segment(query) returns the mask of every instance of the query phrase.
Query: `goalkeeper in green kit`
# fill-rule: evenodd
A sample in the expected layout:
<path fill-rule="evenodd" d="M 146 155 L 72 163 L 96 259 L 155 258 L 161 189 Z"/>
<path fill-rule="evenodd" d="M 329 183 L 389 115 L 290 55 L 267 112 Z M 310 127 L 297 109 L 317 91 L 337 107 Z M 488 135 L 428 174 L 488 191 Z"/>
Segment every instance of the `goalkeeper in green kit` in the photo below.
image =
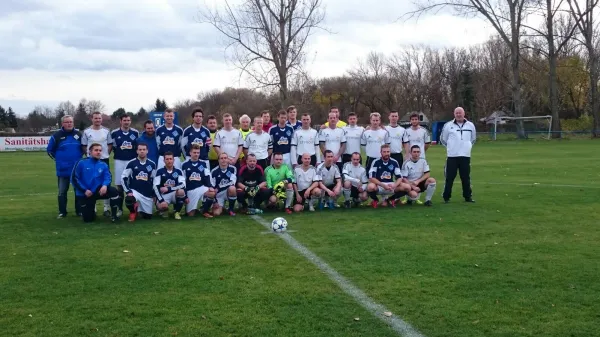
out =
<path fill-rule="evenodd" d="M 291 206 L 293 202 L 294 196 L 293 184 L 294 177 L 293 173 L 288 166 L 283 164 L 283 156 L 280 152 L 273 155 L 273 164 L 266 169 L 265 172 L 267 187 L 272 193 L 269 199 L 269 206 L 274 207 L 279 200 L 284 199 L 285 201 L 285 209 L 286 213 L 291 214 L 292 210 Z"/>

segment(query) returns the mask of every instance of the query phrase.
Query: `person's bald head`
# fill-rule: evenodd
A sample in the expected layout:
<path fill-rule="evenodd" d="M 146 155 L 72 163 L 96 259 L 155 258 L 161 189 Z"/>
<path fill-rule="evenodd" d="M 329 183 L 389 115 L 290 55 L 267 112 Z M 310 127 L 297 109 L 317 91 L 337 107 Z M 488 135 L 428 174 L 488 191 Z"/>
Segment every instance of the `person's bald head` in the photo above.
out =
<path fill-rule="evenodd" d="M 463 108 L 461 107 L 457 107 L 456 109 L 455 107 L 454 114 L 455 120 L 458 122 L 463 122 L 465 117 L 465 112 Z"/>

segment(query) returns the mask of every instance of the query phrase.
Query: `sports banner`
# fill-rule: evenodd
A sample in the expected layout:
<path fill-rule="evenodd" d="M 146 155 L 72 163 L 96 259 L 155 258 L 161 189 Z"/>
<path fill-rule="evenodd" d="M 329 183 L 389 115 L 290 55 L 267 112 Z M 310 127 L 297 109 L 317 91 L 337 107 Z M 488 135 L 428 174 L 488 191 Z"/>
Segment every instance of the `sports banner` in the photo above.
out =
<path fill-rule="evenodd" d="M 50 139 L 50 136 L 24 136 L 22 137 L 0 137 L 0 152 L 9 151 L 45 151 Z"/>

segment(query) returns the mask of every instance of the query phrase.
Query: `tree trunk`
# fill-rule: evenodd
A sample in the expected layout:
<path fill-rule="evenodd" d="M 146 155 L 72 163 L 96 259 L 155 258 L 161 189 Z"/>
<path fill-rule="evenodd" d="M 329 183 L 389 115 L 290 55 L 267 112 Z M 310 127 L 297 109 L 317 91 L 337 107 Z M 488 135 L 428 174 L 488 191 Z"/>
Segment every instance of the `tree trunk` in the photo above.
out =
<path fill-rule="evenodd" d="M 511 85 L 512 96 L 514 107 L 514 111 L 515 117 L 523 117 L 522 103 L 521 98 L 520 67 L 520 32 L 517 26 L 516 19 L 511 19 L 511 39 L 510 43 L 511 49 L 511 66 L 512 70 Z M 517 130 L 517 136 L 520 140 L 525 138 L 525 134 L 522 120 L 517 120 L 516 126 Z M 511 10 L 511 18 L 516 15 L 514 6 Z"/>
<path fill-rule="evenodd" d="M 590 83 L 589 100 L 589 104 L 591 108 L 591 112 L 593 119 L 592 138 L 600 138 L 600 98 L 598 94 L 598 82 L 600 78 L 599 69 L 599 57 L 593 48 L 588 48 L 590 60 Z"/>
<path fill-rule="evenodd" d="M 549 68 L 549 106 L 552 117 L 552 138 L 561 138 L 558 99 L 558 90 L 557 67 L 557 55 L 555 47 L 553 23 L 554 18 L 552 14 L 553 11 L 552 6 L 552 0 L 546 0 L 547 8 L 547 33 Z"/>
<path fill-rule="evenodd" d="M 288 103 L 288 88 L 287 77 L 287 73 L 282 71 L 279 75 L 280 79 L 280 90 L 281 108 L 284 109 L 288 106 L 287 101 Z"/>

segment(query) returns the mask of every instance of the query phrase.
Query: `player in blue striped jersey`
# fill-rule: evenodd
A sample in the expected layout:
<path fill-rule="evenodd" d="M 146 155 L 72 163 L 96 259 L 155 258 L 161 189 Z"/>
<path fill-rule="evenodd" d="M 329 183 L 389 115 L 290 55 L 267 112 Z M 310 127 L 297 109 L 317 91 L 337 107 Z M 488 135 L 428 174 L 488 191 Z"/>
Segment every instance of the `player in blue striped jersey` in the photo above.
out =
<path fill-rule="evenodd" d="M 200 161 L 199 157 L 201 149 L 199 145 L 196 144 L 191 146 L 190 155 L 190 159 L 186 161 L 182 164 L 182 170 L 185 177 L 186 193 L 187 197 L 186 206 L 186 211 L 189 216 L 194 216 L 197 208 L 198 202 L 203 199 L 202 208 L 202 213 L 205 218 L 212 218 L 213 216 L 209 213 L 215 197 L 216 193 L 215 189 L 213 188 L 211 176 L 208 166 L 206 166 L 204 161 Z"/>
<path fill-rule="evenodd" d="M 135 221 L 138 212 L 141 212 L 144 219 L 149 219 L 152 217 L 153 203 L 153 199 L 156 195 L 155 188 L 153 182 L 156 175 L 156 164 L 147 157 L 147 146 L 144 142 L 137 144 L 137 158 L 129 161 L 122 175 L 122 181 L 124 190 L 126 195 L 125 200 L 125 206 L 130 210 L 129 221 L 131 222 Z"/>
<path fill-rule="evenodd" d="M 193 144 L 198 144 L 200 147 L 200 160 L 205 161 L 208 168 L 209 164 L 208 156 L 211 145 L 211 141 L 210 132 L 208 128 L 202 125 L 203 116 L 203 112 L 202 108 L 198 107 L 192 111 L 193 124 L 184 129 L 181 144 L 183 152 L 188 161 L 190 157 L 190 150 Z"/>
<path fill-rule="evenodd" d="M 213 214 L 217 216 L 221 214 L 223 210 L 225 200 L 227 197 L 229 207 L 228 211 L 230 216 L 235 216 L 234 210 L 235 202 L 237 199 L 237 192 L 235 187 L 237 180 L 237 171 L 235 166 L 229 164 L 229 156 L 224 152 L 219 155 L 219 166 L 213 169 L 211 173 L 212 186 L 214 186 L 217 192 L 216 197 L 217 202 L 213 209 Z"/>
<path fill-rule="evenodd" d="M 377 196 L 379 194 L 389 196 L 381 206 L 389 205 L 395 208 L 395 200 L 411 191 L 411 185 L 403 182 L 401 168 L 400 164 L 395 159 L 391 158 L 391 151 L 389 143 L 381 146 L 380 153 L 381 157 L 374 160 L 369 171 L 369 183 L 367 187 L 368 193 L 372 200 L 372 204 L 373 208 L 377 208 L 379 200 Z"/>
<path fill-rule="evenodd" d="M 291 126 L 294 131 L 302 127 L 302 123 L 297 118 L 297 112 L 296 107 L 292 105 L 293 106 L 289 106 L 286 110 L 287 114 L 287 120 L 286 125 Z"/>
<path fill-rule="evenodd" d="M 122 186 L 122 181 L 121 177 L 124 169 L 129 161 L 137 157 L 136 148 L 136 143 L 140 132 L 130 127 L 131 123 L 131 117 L 126 114 L 120 115 L 120 128 L 116 129 L 111 132 L 112 146 L 114 157 L 114 168 L 115 184 L 120 194 L 119 216 L 122 214 L 124 197 L 124 192 Z"/>
<path fill-rule="evenodd" d="M 183 135 L 183 129 L 179 126 L 174 124 L 174 113 L 173 109 L 166 109 L 163 116 L 165 124 L 157 128 L 155 133 L 156 135 L 159 157 L 157 165 L 157 169 L 164 167 L 164 154 L 171 151 L 174 155 L 174 167 L 181 169 L 181 162 L 180 158 L 182 153 L 182 148 L 181 143 Z"/>
<path fill-rule="evenodd" d="M 166 152 L 164 156 L 165 167 L 157 170 L 153 183 L 157 200 L 156 205 L 160 213 L 163 218 L 168 218 L 168 212 L 169 204 L 174 204 L 174 219 L 181 220 L 180 212 L 186 200 L 185 191 L 185 178 L 181 170 L 174 167 L 174 157 L 172 153 Z"/>
<path fill-rule="evenodd" d="M 291 151 L 291 142 L 293 135 L 295 129 L 291 126 L 286 124 L 287 122 L 287 115 L 286 111 L 282 110 L 278 113 L 278 124 L 271 127 L 269 132 L 273 146 L 273 150 L 272 153 L 281 153 L 283 157 L 284 164 L 288 165 L 291 171 L 292 168 Z M 267 169 L 264 166 L 263 169 Z M 272 164 L 272 158 L 271 161 Z"/>

